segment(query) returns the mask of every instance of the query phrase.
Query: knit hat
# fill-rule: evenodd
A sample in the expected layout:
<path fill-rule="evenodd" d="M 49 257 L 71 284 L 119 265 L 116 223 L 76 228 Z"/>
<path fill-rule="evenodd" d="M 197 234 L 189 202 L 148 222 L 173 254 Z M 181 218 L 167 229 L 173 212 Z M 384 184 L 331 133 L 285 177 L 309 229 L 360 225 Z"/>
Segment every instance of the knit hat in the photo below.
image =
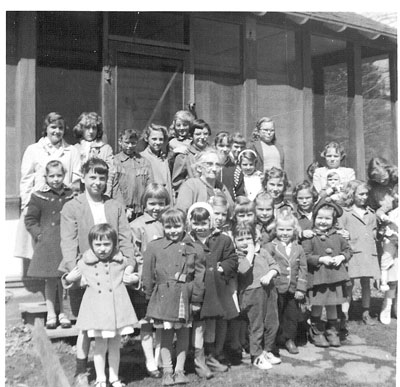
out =
<path fill-rule="evenodd" d="M 337 218 L 341 217 L 343 213 L 343 209 L 337 204 L 333 201 L 328 198 L 324 199 L 319 200 L 315 205 L 314 204 L 312 217 L 314 221 L 318 212 L 322 207 L 327 206 L 333 208 L 336 214 L 335 213 L 336 218 Z"/>

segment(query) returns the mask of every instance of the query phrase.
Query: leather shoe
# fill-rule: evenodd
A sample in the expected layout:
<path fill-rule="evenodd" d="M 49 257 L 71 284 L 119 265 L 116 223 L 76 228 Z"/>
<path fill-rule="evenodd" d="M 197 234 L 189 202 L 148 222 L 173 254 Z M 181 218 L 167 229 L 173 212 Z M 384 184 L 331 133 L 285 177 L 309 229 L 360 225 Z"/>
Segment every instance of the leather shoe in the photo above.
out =
<path fill-rule="evenodd" d="M 286 341 L 285 346 L 285 347 L 290 354 L 298 354 L 299 352 L 299 351 L 293 340 L 290 339 Z"/>

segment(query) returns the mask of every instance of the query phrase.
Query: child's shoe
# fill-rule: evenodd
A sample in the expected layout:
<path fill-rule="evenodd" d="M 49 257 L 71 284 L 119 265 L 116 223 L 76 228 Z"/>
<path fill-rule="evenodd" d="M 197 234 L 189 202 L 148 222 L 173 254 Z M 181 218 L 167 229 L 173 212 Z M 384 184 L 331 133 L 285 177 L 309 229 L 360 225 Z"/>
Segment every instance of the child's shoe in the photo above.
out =
<path fill-rule="evenodd" d="M 341 345 L 340 340 L 338 334 L 337 326 L 337 322 L 328 322 L 328 325 L 325 334 L 326 339 L 329 344 L 329 346 L 336 347 L 340 347 Z"/>
<path fill-rule="evenodd" d="M 235 349 L 230 348 L 228 351 L 228 356 L 231 364 L 234 365 L 240 365 L 242 361 L 242 350 L 241 348 Z"/>
<path fill-rule="evenodd" d="M 285 347 L 290 354 L 298 354 L 299 352 L 299 351 L 296 345 L 292 339 L 288 339 L 285 343 Z"/>
<path fill-rule="evenodd" d="M 210 379 L 214 376 L 210 369 L 207 366 L 203 348 L 199 349 L 200 348 L 195 348 L 194 361 L 195 371 L 198 376 L 202 378 Z"/>
<path fill-rule="evenodd" d="M 56 329 L 57 325 L 57 321 L 56 316 L 47 316 L 46 325 L 46 329 Z"/>
<path fill-rule="evenodd" d="M 370 310 L 366 310 L 363 312 L 362 319 L 363 323 L 366 325 L 370 326 L 374 326 L 376 323 L 374 319 L 370 316 L 369 311 Z"/>
<path fill-rule="evenodd" d="M 270 362 L 268 361 L 264 355 L 265 354 L 262 354 L 260 355 L 254 359 L 253 364 L 253 365 L 262 370 L 268 370 L 272 368 L 272 366 Z"/>
<path fill-rule="evenodd" d="M 182 371 L 176 371 L 174 375 L 174 380 L 175 384 L 185 384 L 189 383 L 189 380 L 184 373 L 183 369 Z"/>
<path fill-rule="evenodd" d="M 110 385 L 113 387 L 126 387 L 126 384 L 121 382 L 122 381 L 118 379 L 118 380 L 113 381 L 115 382 L 110 382 Z"/>
<path fill-rule="evenodd" d="M 380 313 L 380 319 L 381 323 L 386 325 L 390 324 L 391 320 L 391 299 L 388 303 L 388 299 L 385 298 L 383 302 L 382 309 Z"/>
<path fill-rule="evenodd" d="M 325 347 L 323 348 L 329 347 L 329 343 L 324 335 L 324 329 L 322 329 L 322 322 L 318 322 L 320 323 L 311 323 L 310 329 L 309 330 L 309 334 L 310 342 L 314 344 L 315 346 L 320 347 Z"/>
<path fill-rule="evenodd" d="M 271 352 L 269 352 L 263 351 L 263 355 L 266 359 L 271 365 L 277 365 L 281 363 L 282 362 L 281 358 L 276 356 Z"/>
<path fill-rule="evenodd" d="M 80 373 L 76 375 L 75 380 L 74 386 L 77 387 L 89 387 L 88 374 L 89 373 Z"/>
<path fill-rule="evenodd" d="M 174 378 L 172 372 L 165 371 L 163 375 L 162 381 L 162 385 L 165 386 L 171 386 L 175 384 Z"/>
<path fill-rule="evenodd" d="M 71 328 L 71 321 L 68 319 L 64 313 L 60 313 L 58 317 L 58 318 L 61 328 L 66 329 Z"/>
<path fill-rule="evenodd" d="M 225 365 L 220 363 L 215 357 L 210 354 L 206 358 L 206 363 L 207 367 L 212 371 L 210 372 L 227 372 L 229 367 Z"/>

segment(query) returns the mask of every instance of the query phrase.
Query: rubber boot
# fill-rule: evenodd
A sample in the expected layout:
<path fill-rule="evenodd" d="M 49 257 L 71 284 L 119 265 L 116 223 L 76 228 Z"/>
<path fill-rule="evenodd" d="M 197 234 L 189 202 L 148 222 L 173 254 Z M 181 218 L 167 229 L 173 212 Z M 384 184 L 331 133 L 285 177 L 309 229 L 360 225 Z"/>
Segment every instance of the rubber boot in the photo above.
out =
<path fill-rule="evenodd" d="M 202 378 L 210 379 L 214 376 L 213 374 L 206 364 L 205 360 L 204 349 L 195 348 L 194 359 L 195 371 L 198 376 Z"/>
<path fill-rule="evenodd" d="M 320 347 L 329 347 L 329 343 L 326 339 L 324 335 L 325 330 L 323 321 L 319 320 L 312 322 L 309 331 L 310 342 L 314 344 L 315 346 Z"/>
<path fill-rule="evenodd" d="M 213 343 L 205 343 L 206 353 L 207 351 L 206 360 L 206 364 L 212 372 L 224 372 L 228 371 L 229 367 L 225 365 L 220 363 L 215 357 L 215 344 Z"/>
<path fill-rule="evenodd" d="M 335 320 L 329 320 L 327 326 L 326 333 L 325 331 L 325 336 L 329 344 L 329 346 L 336 347 L 340 347 L 341 345 L 338 333 L 338 322 Z"/>

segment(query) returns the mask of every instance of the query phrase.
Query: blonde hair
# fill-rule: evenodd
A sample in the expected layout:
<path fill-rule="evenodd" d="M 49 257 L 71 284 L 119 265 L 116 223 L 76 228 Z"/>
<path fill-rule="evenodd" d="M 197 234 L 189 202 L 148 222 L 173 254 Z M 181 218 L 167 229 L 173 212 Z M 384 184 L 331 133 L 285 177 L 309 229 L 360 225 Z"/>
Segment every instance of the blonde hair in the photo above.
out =
<path fill-rule="evenodd" d="M 299 224 L 298 220 L 291 209 L 287 207 L 285 207 L 276 211 L 275 218 L 275 233 L 277 228 L 280 221 L 287 221 L 292 223 L 294 228 L 294 233 L 292 241 L 297 240 L 298 236 L 301 231 L 301 228 Z"/>

